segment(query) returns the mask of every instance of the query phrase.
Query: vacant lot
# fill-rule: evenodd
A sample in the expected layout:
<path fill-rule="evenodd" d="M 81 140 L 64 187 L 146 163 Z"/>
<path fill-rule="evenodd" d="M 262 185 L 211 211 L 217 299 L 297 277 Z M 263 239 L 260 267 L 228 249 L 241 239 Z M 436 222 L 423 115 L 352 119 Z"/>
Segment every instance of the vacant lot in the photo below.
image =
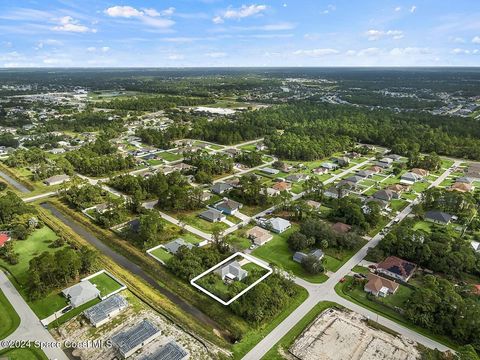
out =
<path fill-rule="evenodd" d="M 368 326 L 363 317 L 356 313 L 347 313 L 342 311 L 330 309 L 323 312 L 297 339 L 289 351 L 300 360 L 318 359 L 329 360 L 345 359 L 358 360 L 378 359 L 399 360 L 417 360 L 420 356 L 416 348 L 416 343 L 399 336 L 392 335 Z"/>

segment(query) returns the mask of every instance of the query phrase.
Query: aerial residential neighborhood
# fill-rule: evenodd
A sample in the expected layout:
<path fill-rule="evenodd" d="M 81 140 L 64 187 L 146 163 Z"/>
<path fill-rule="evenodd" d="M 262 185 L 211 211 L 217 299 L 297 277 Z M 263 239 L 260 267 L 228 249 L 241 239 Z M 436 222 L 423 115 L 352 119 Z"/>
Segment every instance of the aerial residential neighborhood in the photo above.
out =
<path fill-rule="evenodd" d="M 6 0 L 0 6 L 0 359 L 19 360 L 227 360 L 480 360 L 480 28 L 478 20 L 480 5 L 473 1 L 440 2 L 311 1 L 246 3 L 241 1 L 212 0 L 151 2 L 136 0 L 122 2 L 53 0 L 48 2 Z"/>

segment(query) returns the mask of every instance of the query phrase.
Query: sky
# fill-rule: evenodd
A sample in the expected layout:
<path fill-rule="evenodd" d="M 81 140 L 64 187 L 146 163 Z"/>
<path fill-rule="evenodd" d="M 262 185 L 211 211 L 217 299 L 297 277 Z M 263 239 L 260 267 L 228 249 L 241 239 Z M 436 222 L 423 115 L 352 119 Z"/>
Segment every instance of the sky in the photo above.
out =
<path fill-rule="evenodd" d="M 303 66 L 480 66 L 480 0 L 329 0 L 240 1 L 206 0 L 147 1 L 131 0 L 118 1 L 88 0 L 0 0 L 0 68 L 17 67 L 130 67 Z"/>

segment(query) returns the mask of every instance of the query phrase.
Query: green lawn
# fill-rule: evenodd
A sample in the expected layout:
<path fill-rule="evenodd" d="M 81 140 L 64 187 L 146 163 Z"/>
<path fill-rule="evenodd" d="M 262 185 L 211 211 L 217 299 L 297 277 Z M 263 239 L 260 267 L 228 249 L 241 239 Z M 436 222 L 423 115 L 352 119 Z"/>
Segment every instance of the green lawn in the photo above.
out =
<path fill-rule="evenodd" d="M 457 348 L 458 345 L 451 341 L 451 340 L 444 336 L 434 334 L 425 329 L 415 325 L 410 322 L 402 315 L 390 308 L 379 303 L 374 302 L 367 299 L 367 296 L 362 287 L 356 286 L 350 292 L 348 288 L 354 279 L 351 277 L 346 277 L 347 281 L 343 283 L 338 282 L 334 289 L 338 295 L 346 299 L 371 310 L 414 331 L 441 343 L 453 349 Z M 400 292 L 398 301 L 395 299 L 389 301 L 397 302 L 404 301 L 405 293 Z M 396 295 L 389 295 L 391 296 L 397 296 Z"/>
<path fill-rule="evenodd" d="M 430 233 L 433 225 L 434 224 L 426 221 L 419 221 L 414 225 L 413 229 L 416 230 L 422 230 L 428 233 Z"/>
<path fill-rule="evenodd" d="M 5 358 L 11 360 L 48 360 L 47 356 L 43 352 L 42 350 L 34 347 L 30 348 L 19 348 L 5 349 L 0 351 L 0 357 Z"/>
<path fill-rule="evenodd" d="M 183 155 L 179 154 L 175 154 L 170 152 L 165 151 L 163 152 L 159 152 L 157 155 L 163 159 L 167 161 L 174 161 L 179 160 L 183 158 Z"/>
<path fill-rule="evenodd" d="M 412 187 L 413 190 L 418 193 L 422 192 L 426 190 L 430 184 L 427 182 L 416 182 Z"/>
<path fill-rule="evenodd" d="M 301 320 L 297 322 L 293 328 L 262 357 L 262 360 L 281 360 L 286 359 L 281 355 L 280 350 L 286 352 L 292 346 L 296 338 L 323 312 L 327 309 L 334 307 L 338 307 L 338 305 L 332 302 L 320 302 L 304 316 Z"/>
<path fill-rule="evenodd" d="M 0 340 L 5 338 L 12 333 L 17 329 L 20 323 L 20 319 L 18 315 L 13 307 L 0 289 Z"/>
<path fill-rule="evenodd" d="M 165 250 L 166 249 L 160 248 L 158 248 L 151 252 L 150 252 L 152 255 L 156 257 L 165 262 L 166 262 L 171 258 L 174 256 Z"/>
<path fill-rule="evenodd" d="M 48 247 L 52 242 L 58 238 L 56 234 L 48 227 L 44 226 L 43 228 L 35 230 L 26 240 L 14 240 L 14 249 L 19 255 L 19 262 L 15 265 L 10 265 L 0 258 L 0 266 L 6 267 L 19 283 L 24 284 L 28 283 L 28 277 L 27 272 L 29 265 L 29 261 L 34 257 L 39 255 L 45 251 L 54 252 L 58 250 Z"/>
<path fill-rule="evenodd" d="M 329 278 L 324 274 L 313 275 L 308 273 L 303 269 L 302 265 L 292 260 L 293 252 L 288 248 L 287 239 L 292 233 L 298 230 L 298 226 L 291 226 L 293 227 L 281 234 L 275 234 L 272 240 L 254 250 L 252 254 L 266 261 L 275 265 L 283 270 L 290 271 L 295 275 L 313 283 L 321 283 L 327 280 Z"/>
<path fill-rule="evenodd" d="M 231 234 L 227 237 L 226 241 L 233 246 L 238 250 L 241 251 L 249 248 L 252 243 L 248 238 L 240 236 L 240 235 L 233 233 L 235 234 Z"/>
<path fill-rule="evenodd" d="M 250 144 L 248 145 L 244 145 L 239 148 L 242 150 L 251 151 L 255 151 L 256 149 L 256 145 L 254 144 Z"/>
<path fill-rule="evenodd" d="M 354 272 L 360 274 L 365 274 L 365 275 L 370 273 L 370 270 L 368 268 L 361 266 L 357 265 L 352 268 L 353 273 Z"/>
<path fill-rule="evenodd" d="M 106 273 L 104 272 L 88 280 L 91 283 L 95 285 L 100 292 L 101 296 L 104 297 L 108 295 L 121 288 L 123 286 L 113 278 Z"/>
<path fill-rule="evenodd" d="M 203 219 L 199 218 L 197 215 L 204 211 L 204 209 L 201 210 L 183 213 L 185 219 L 181 219 L 186 222 L 185 223 L 202 231 L 209 233 L 216 227 L 218 227 L 225 231 L 229 226 L 223 222 L 219 222 L 213 223 Z M 172 214 L 173 217 L 179 218 L 179 213 Z"/>
<path fill-rule="evenodd" d="M 390 206 L 394 211 L 400 211 L 404 209 L 408 204 L 408 202 L 404 200 L 399 199 L 395 199 L 391 201 Z"/>
<path fill-rule="evenodd" d="M 71 310 L 59 317 L 48 325 L 48 329 L 53 329 L 58 327 L 73 318 L 80 314 L 85 310 L 100 302 L 100 298 L 96 298 L 86 303 Z"/>

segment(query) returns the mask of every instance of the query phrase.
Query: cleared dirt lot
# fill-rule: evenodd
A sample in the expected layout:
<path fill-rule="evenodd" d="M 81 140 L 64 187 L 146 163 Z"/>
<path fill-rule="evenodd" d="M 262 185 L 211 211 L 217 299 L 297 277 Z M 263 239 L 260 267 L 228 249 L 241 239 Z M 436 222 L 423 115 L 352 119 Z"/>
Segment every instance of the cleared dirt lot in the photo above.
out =
<path fill-rule="evenodd" d="M 147 319 L 158 327 L 161 331 L 161 335 L 150 343 L 143 347 L 138 353 L 131 357 L 133 360 L 139 356 L 151 353 L 171 340 L 175 340 L 180 345 L 189 352 L 190 358 L 202 360 L 213 359 L 206 349 L 198 340 L 186 333 L 166 319 L 151 309 L 146 306 L 128 291 L 121 292 L 129 303 L 128 308 L 109 322 L 97 328 L 92 327 L 84 316 L 80 315 L 61 326 L 58 330 L 53 332 L 53 336 L 59 341 L 65 341 L 80 342 L 90 340 L 98 340 L 107 341 L 115 334 L 120 331 L 127 329 L 142 321 L 143 319 Z M 106 347 L 94 348 L 74 349 L 73 354 L 83 360 L 93 360 L 114 359 L 117 354 L 114 349 Z"/>
<path fill-rule="evenodd" d="M 417 360 L 420 356 L 416 348 L 416 343 L 402 337 L 398 337 L 368 326 L 363 316 L 353 312 L 345 312 L 331 309 L 320 314 L 317 318 L 297 339 L 289 350 L 297 359 L 306 360 L 314 359 L 321 360 L 340 360 L 344 359 L 359 360 Z"/>

